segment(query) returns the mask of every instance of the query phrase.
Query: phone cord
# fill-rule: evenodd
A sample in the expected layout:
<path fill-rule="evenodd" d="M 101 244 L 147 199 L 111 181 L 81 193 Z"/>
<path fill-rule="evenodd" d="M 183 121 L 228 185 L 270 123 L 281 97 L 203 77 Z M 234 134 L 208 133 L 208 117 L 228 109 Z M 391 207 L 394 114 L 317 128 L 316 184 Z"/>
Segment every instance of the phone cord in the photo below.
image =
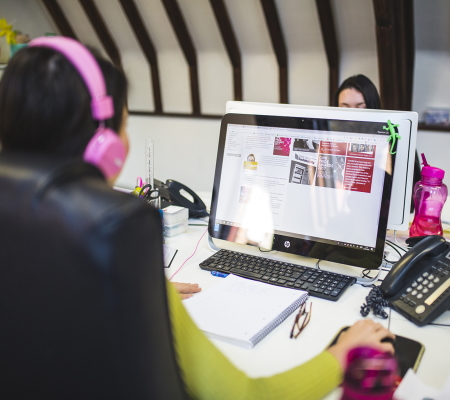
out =
<path fill-rule="evenodd" d="M 386 319 L 389 317 L 384 308 L 390 306 L 388 302 L 383 297 L 379 287 L 375 285 L 371 290 L 366 298 L 366 303 L 363 304 L 360 311 L 362 316 L 365 317 L 369 314 L 372 309 L 374 315 L 380 316 L 381 318 Z"/>

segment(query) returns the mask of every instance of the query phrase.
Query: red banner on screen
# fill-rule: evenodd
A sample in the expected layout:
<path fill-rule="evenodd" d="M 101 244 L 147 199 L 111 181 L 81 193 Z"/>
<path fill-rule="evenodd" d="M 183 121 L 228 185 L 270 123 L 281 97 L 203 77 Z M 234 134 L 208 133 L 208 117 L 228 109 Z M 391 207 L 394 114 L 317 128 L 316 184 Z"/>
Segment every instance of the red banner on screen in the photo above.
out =
<path fill-rule="evenodd" d="M 347 143 L 331 142 L 325 141 L 321 141 L 320 144 L 320 148 L 319 152 L 323 154 L 340 155 L 346 155 L 346 153 Z"/>
<path fill-rule="evenodd" d="M 368 159 L 363 159 L 357 158 L 347 157 L 345 170 L 344 181 L 344 189 L 347 190 L 356 191 L 366 193 L 371 193 L 371 188 L 373 175 L 374 165 L 374 160 Z"/>

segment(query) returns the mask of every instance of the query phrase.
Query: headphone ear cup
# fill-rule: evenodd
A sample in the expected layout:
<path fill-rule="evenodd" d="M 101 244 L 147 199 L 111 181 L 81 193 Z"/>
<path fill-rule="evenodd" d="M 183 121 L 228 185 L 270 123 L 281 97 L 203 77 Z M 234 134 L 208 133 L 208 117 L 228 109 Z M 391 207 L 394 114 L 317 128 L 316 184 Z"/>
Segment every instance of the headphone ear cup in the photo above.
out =
<path fill-rule="evenodd" d="M 124 144 L 117 133 L 108 128 L 100 127 L 96 132 L 88 144 L 84 153 L 84 161 L 93 164 L 99 168 L 107 179 L 119 173 L 123 166 L 126 156 L 126 150 Z"/>

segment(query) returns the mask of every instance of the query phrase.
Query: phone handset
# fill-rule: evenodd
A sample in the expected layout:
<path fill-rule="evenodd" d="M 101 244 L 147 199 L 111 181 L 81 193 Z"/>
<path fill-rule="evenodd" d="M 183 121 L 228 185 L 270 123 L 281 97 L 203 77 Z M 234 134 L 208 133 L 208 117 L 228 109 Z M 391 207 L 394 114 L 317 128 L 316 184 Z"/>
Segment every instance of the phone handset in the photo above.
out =
<path fill-rule="evenodd" d="M 170 194 L 175 201 L 181 205 L 188 208 L 190 213 L 190 217 L 197 218 L 208 216 L 205 204 L 195 192 L 185 185 L 169 178 L 166 182 L 168 186 Z M 188 195 L 182 194 L 187 191 Z"/>
<path fill-rule="evenodd" d="M 431 258 L 437 256 L 445 251 L 448 246 L 446 239 L 439 235 L 433 235 L 425 238 L 415 245 L 406 253 L 405 253 L 392 269 L 381 284 L 380 289 L 385 299 L 389 301 L 393 301 L 398 299 L 401 296 L 407 280 L 412 277 L 410 275 L 416 273 L 412 270 L 422 258 L 426 256 Z"/>
<path fill-rule="evenodd" d="M 166 207 L 168 205 L 175 205 L 187 208 L 189 211 L 189 218 L 201 218 L 209 216 L 209 214 L 206 209 L 206 206 L 199 196 L 195 192 L 185 185 L 175 180 L 169 179 L 164 183 L 154 178 L 155 186 L 160 192 L 162 200 L 162 207 Z"/>

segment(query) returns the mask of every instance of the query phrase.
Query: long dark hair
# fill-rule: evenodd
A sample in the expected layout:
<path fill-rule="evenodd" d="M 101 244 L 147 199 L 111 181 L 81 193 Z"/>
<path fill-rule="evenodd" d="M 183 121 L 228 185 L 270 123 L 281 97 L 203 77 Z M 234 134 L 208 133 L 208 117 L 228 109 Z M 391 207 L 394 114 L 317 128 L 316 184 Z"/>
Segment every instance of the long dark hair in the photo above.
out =
<path fill-rule="evenodd" d="M 381 104 L 380 97 L 376 88 L 372 81 L 364 75 L 360 74 L 359 75 L 355 75 L 348 78 L 341 84 L 336 93 L 334 101 L 334 106 L 339 106 L 338 102 L 339 96 L 342 91 L 346 89 L 354 89 L 358 91 L 363 95 L 367 109 L 381 109 Z"/>
<path fill-rule="evenodd" d="M 81 157 L 87 144 L 93 135 L 99 123 L 91 117 L 90 96 L 84 82 L 76 69 L 64 55 L 52 49 L 44 47 L 28 47 L 17 52 L 8 64 L 0 81 L 0 141 L 3 150 L 14 150 L 44 153 L 67 157 Z M 114 117 L 105 124 L 116 131 L 121 127 L 127 95 L 127 83 L 123 72 L 91 50 L 100 66 L 104 76 L 108 93 L 113 97 L 115 113 Z"/>

